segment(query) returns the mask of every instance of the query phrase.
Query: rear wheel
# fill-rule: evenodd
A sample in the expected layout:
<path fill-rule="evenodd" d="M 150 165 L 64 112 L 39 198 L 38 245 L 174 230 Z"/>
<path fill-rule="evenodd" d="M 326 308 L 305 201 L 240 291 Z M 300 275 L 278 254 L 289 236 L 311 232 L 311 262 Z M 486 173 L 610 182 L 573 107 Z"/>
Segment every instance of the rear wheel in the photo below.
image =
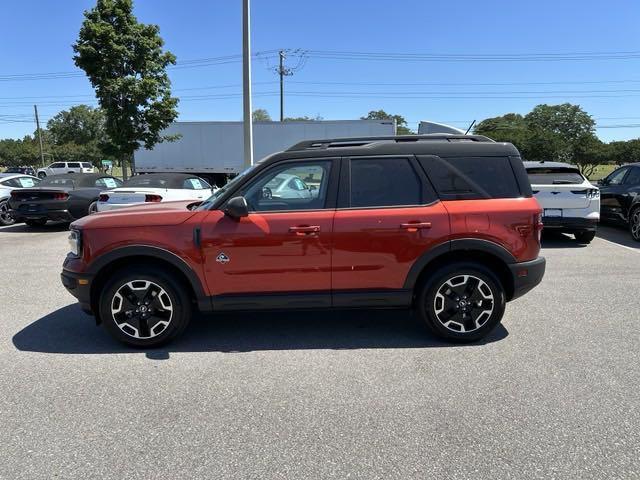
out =
<path fill-rule="evenodd" d="M 11 214 L 7 199 L 3 201 L 0 201 L 0 225 L 6 226 L 14 224 L 15 220 Z"/>
<path fill-rule="evenodd" d="M 505 303 L 505 293 L 504 288 L 496 276 L 483 265 L 471 262 L 460 262 L 440 268 L 423 285 L 418 294 L 418 309 L 422 318 L 433 333 L 446 340 L 463 343 L 479 340 L 491 332 L 501 320 L 504 313 Z"/>
<path fill-rule="evenodd" d="M 118 340 L 132 346 L 146 348 L 156 347 L 168 342 L 179 335 L 185 329 L 191 318 L 191 303 L 186 288 L 167 273 L 160 269 L 151 268 L 147 266 L 131 266 L 115 274 L 105 287 L 100 297 L 99 303 L 100 315 L 108 331 Z"/>
<path fill-rule="evenodd" d="M 26 219 L 24 223 L 28 226 L 32 227 L 36 227 L 43 226 L 47 223 L 47 219 Z"/>
<path fill-rule="evenodd" d="M 581 232 L 576 232 L 575 231 L 574 236 L 576 240 L 577 241 L 582 244 L 589 244 L 595 238 L 596 232 L 594 231 L 579 231 Z"/>
<path fill-rule="evenodd" d="M 629 217 L 629 226 L 631 235 L 634 240 L 640 242 L 640 207 L 635 207 L 632 211 Z"/>
<path fill-rule="evenodd" d="M 45 178 L 47 176 L 46 173 L 42 172 L 38 172 L 37 176 L 41 179 Z"/>

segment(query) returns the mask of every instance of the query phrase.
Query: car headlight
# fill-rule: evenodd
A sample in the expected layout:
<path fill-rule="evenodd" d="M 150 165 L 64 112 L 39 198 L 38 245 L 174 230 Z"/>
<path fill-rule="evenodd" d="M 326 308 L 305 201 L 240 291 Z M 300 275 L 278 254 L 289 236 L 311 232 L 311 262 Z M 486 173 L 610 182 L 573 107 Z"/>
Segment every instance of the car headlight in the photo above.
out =
<path fill-rule="evenodd" d="M 80 230 L 70 230 L 69 234 L 68 239 L 69 244 L 71 253 L 78 257 L 81 255 L 82 243 L 81 241 L 82 237 Z"/>

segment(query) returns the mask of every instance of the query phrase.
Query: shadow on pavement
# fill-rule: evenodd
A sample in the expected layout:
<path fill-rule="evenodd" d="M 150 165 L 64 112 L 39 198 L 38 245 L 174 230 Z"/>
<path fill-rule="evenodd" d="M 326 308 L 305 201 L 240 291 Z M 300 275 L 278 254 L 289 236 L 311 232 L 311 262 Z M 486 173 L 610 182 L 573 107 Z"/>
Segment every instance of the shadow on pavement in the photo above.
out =
<path fill-rule="evenodd" d="M 616 243 L 623 246 L 635 249 L 640 250 L 640 242 L 637 242 L 632 239 L 629 228 L 606 225 L 599 225 L 597 233 L 597 237 L 601 238 L 610 242 Z"/>
<path fill-rule="evenodd" d="M 4 227 L 0 228 L 0 235 L 4 233 L 42 233 L 55 232 L 68 231 L 69 227 L 69 222 L 49 222 L 42 226 L 28 226 L 23 223 L 18 223 L 11 226 Z"/>
<path fill-rule="evenodd" d="M 588 246 L 577 242 L 572 235 L 551 231 L 544 231 L 542 238 L 542 248 L 584 248 Z"/>
<path fill-rule="evenodd" d="M 436 340 L 407 310 L 353 310 L 349 311 L 306 311 L 241 313 L 209 315 L 197 315 L 187 329 L 184 335 L 161 349 L 145 350 L 147 357 L 153 359 L 168 359 L 170 352 L 241 352 L 273 350 L 398 348 L 423 348 L 461 346 Z M 35 321 L 13 336 L 13 343 L 18 350 L 44 353 L 101 354 L 139 352 L 143 351 L 125 346 L 110 337 L 104 328 L 95 327 L 94 319 L 83 313 L 77 305 L 73 304 L 62 308 Z M 508 332 L 504 326 L 500 325 L 484 340 L 471 345 L 491 343 L 507 337 Z"/>

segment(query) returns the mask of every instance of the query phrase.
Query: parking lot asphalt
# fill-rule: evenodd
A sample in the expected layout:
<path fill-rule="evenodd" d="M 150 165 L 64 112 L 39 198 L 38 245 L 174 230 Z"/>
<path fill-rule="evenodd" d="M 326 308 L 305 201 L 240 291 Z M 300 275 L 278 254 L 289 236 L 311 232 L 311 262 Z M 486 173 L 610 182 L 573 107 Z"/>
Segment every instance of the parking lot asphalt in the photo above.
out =
<path fill-rule="evenodd" d="M 627 479 L 640 477 L 640 295 L 640 245 L 632 243 L 626 231 L 605 227 L 590 246 L 581 247 L 564 235 L 546 239 L 543 252 L 548 261 L 546 278 L 535 291 L 509 304 L 503 323 L 486 342 L 461 347 L 436 341 L 407 312 L 379 311 L 260 313 L 197 318 L 182 338 L 162 350 L 136 351 L 118 344 L 81 312 L 59 282 L 60 265 L 67 249 L 65 226 L 50 226 L 32 231 L 21 224 L 0 229 L 0 248 L 3 274 L 0 315 L 0 479 L 103 478 L 166 479 L 227 478 L 485 479 L 490 478 Z"/>

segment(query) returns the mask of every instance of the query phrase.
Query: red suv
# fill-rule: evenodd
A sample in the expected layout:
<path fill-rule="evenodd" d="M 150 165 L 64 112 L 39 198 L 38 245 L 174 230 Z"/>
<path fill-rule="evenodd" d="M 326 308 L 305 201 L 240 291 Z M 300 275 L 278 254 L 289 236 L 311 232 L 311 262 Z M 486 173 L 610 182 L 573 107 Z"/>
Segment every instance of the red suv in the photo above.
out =
<path fill-rule="evenodd" d="M 487 335 L 501 320 L 507 302 L 527 292 L 542 280 L 546 261 L 540 256 L 541 209 L 534 197 L 517 149 L 509 143 L 497 143 L 483 136 L 429 135 L 306 141 L 271 156 L 245 171 L 203 203 L 175 202 L 129 208 L 85 217 L 71 224 L 71 251 L 64 263 L 61 281 L 86 311 L 93 314 L 118 340 L 140 347 L 154 347 L 178 336 L 188 324 L 194 309 L 205 311 L 341 308 L 415 308 L 428 327 L 438 336 L 457 342 L 475 341 Z"/>

